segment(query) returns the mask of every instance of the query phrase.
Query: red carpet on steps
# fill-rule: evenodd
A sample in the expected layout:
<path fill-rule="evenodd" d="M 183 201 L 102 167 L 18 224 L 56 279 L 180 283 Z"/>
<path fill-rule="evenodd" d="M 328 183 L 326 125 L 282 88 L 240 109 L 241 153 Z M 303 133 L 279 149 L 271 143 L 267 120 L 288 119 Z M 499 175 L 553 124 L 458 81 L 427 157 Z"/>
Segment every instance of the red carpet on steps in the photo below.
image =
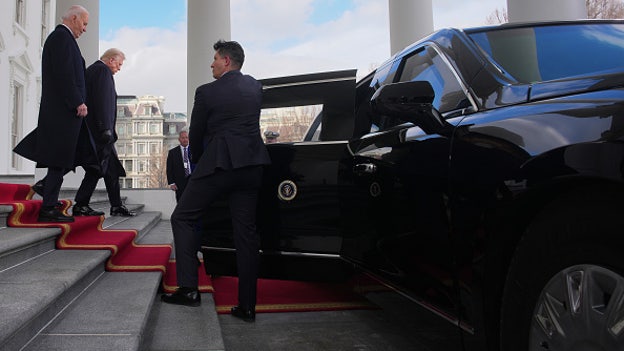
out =
<path fill-rule="evenodd" d="M 106 271 L 159 271 L 163 272 L 162 287 L 164 292 L 171 292 L 176 289 L 175 260 L 170 260 L 172 245 L 168 244 L 156 245 L 145 245 L 134 242 L 138 233 L 134 230 L 110 230 L 101 228 L 105 217 L 83 216 L 75 217 L 75 223 L 38 223 L 37 218 L 42 200 L 32 200 L 33 194 L 29 185 L 0 183 L 0 205 L 12 206 L 13 210 L 7 219 L 8 227 L 58 227 L 62 231 L 55 244 L 58 249 L 102 250 L 107 249 L 112 253 L 106 264 Z M 347 283 L 326 283 L 260 279 L 258 283 L 258 295 L 257 312 L 281 312 L 362 309 L 376 308 L 376 306 L 364 298 L 361 293 L 381 289 L 387 291 L 387 287 L 370 277 L 364 276 Z M 200 291 L 213 293 L 218 313 L 229 313 L 231 307 L 237 305 L 237 277 L 216 277 L 211 279 L 204 273 L 203 264 L 198 268 Z M 66 213 L 72 202 L 68 200 L 62 200 L 63 209 Z"/>

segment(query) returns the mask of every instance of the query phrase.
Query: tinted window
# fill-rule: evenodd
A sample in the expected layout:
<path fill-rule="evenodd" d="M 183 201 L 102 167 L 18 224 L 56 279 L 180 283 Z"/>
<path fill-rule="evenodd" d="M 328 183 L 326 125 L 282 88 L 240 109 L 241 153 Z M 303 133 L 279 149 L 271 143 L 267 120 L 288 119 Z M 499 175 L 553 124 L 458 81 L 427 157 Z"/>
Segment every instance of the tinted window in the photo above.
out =
<path fill-rule="evenodd" d="M 469 102 L 460 85 L 456 77 L 446 63 L 432 47 L 424 47 L 404 59 L 403 68 L 400 75 L 399 81 L 428 81 L 433 87 L 435 94 L 435 98 L 433 104 L 440 112 L 446 112 L 463 108 L 469 106 Z"/>
<path fill-rule="evenodd" d="M 531 28 L 513 28 L 474 33 L 469 35 L 483 51 L 505 71 L 519 81 L 525 83 L 551 80 L 574 76 L 583 75 L 624 67 L 624 24 L 596 24 L 574 25 L 542 26 Z"/>

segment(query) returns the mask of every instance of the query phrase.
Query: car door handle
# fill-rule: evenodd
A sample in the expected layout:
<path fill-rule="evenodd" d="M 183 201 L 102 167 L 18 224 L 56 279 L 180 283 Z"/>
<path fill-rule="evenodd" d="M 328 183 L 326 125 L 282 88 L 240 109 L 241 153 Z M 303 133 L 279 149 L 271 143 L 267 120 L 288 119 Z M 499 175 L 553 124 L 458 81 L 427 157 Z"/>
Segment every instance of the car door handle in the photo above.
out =
<path fill-rule="evenodd" d="M 361 164 L 356 164 L 353 168 L 353 172 L 357 174 L 371 174 L 376 172 L 377 168 L 378 167 L 374 164 L 368 163 L 365 163 Z"/>

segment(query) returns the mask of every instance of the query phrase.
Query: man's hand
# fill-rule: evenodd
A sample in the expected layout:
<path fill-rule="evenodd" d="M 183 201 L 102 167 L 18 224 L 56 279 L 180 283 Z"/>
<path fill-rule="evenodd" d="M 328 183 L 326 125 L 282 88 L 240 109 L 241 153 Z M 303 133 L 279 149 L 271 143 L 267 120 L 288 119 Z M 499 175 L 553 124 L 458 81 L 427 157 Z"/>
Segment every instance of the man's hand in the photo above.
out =
<path fill-rule="evenodd" d="M 80 117 L 84 117 L 88 114 L 87 107 L 84 103 L 77 107 L 77 116 Z"/>
<path fill-rule="evenodd" d="M 175 184 L 171 184 L 170 186 L 171 190 L 176 191 L 178 190 L 177 185 Z"/>

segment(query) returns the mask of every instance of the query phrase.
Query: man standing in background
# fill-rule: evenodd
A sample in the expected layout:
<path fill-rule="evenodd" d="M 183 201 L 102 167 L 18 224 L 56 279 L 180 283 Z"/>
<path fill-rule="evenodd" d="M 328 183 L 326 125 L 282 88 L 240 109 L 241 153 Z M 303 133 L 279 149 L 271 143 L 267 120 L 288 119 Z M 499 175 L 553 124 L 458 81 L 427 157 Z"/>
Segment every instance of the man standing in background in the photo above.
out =
<path fill-rule="evenodd" d="M 176 201 L 179 201 L 188 181 L 188 177 L 191 175 L 191 170 L 188 132 L 184 130 L 179 132 L 179 138 L 178 138 L 180 145 L 169 150 L 167 160 L 166 166 L 167 180 L 170 188 L 175 191 Z"/>
<path fill-rule="evenodd" d="M 136 215 L 122 204 L 120 192 L 119 178 L 127 175 L 118 157 L 114 144 L 118 138 L 115 129 L 117 114 L 117 95 L 113 75 L 117 73 L 121 68 L 125 59 L 125 55 L 120 49 L 112 48 L 104 52 L 100 59 L 88 67 L 86 71 L 87 103 L 90 107 L 86 121 L 95 142 L 97 154 L 100 164 L 99 168 L 85 167 L 85 175 L 76 194 L 73 210 L 73 216 L 99 216 L 105 213 L 92 209 L 89 205 L 90 200 L 99 180 L 103 176 L 111 208 L 109 213 L 114 216 L 132 216 Z"/>

